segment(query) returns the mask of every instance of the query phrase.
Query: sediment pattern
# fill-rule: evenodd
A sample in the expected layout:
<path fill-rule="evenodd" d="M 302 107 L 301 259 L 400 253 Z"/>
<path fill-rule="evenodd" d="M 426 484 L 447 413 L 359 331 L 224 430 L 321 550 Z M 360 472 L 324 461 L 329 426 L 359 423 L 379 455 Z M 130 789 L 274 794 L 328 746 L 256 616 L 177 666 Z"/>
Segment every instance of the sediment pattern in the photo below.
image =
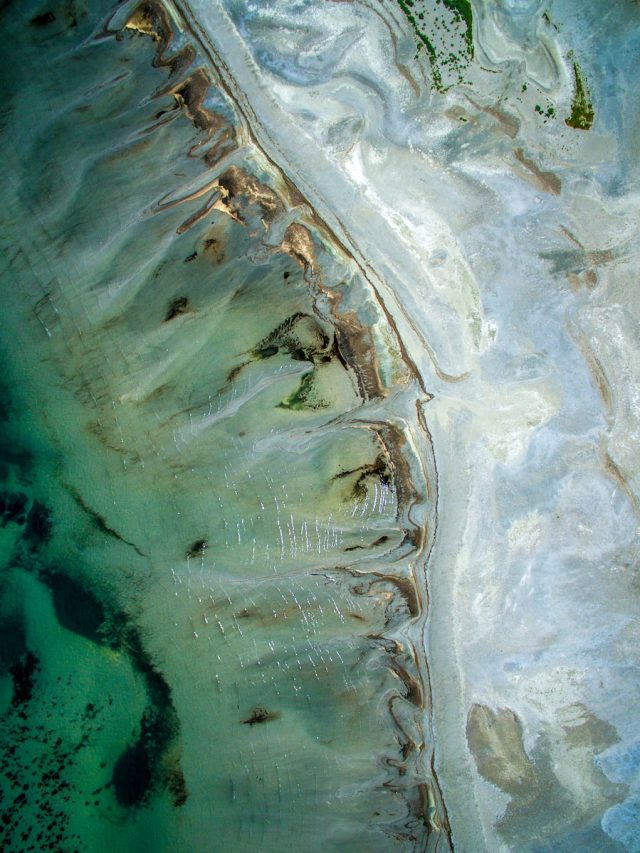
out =
<path fill-rule="evenodd" d="M 4 646 L 2 664 L 3 837 L 6 849 L 321 850 L 448 850 L 448 824 L 432 765 L 429 671 L 422 640 L 427 606 L 425 565 L 436 527 L 436 473 L 421 409 L 422 386 L 371 286 L 309 202 L 257 146 L 250 124 L 174 7 L 157 2 L 85 8 L 82 4 L 5 7 L 2 20 L 8 51 L 9 98 L 2 116 L 3 134 L 14 143 L 2 167 L 5 192 L 3 299 L 7 309 L 3 355 L 11 388 L 5 394 L 2 513 Z"/>

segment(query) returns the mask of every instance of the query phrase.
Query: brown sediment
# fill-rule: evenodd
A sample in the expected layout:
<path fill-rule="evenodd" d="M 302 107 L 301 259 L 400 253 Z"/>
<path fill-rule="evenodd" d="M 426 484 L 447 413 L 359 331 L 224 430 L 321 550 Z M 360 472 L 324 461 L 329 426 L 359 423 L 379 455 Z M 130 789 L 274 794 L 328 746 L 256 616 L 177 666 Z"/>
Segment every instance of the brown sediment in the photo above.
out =
<path fill-rule="evenodd" d="M 240 200 L 260 207 L 265 225 L 285 209 L 285 203 L 275 192 L 252 175 L 237 166 L 232 166 L 215 180 L 182 198 L 166 202 L 163 207 L 194 200 L 210 191 L 210 195 L 203 205 L 176 229 L 179 235 L 200 221 L 213 209 L 218 209 L 242 223 Z M 334 312 L 337 349 L 342 363 L 354 371 L 359 392 L 364 400 L 383 396 L 384 392 L 370 329 L 359 322 L 354 313 L 344 314 Z M 197 129 L 210 134 L 224 127 L 216 144 L 207 150 L 204 159 L 206 165 L 214 165 L 237 144 L 235 134 L 223 119 L 202 106 L 212 82 L 205 70 L 199 67 L 190 75 L 176 84 L 163 86 L 156 94 L 173 94 L 182 111 Z M 172 39 L 169 20 L 160 3 L 150 2 L 139 6 L 125 26 L 152 37 L 157 43 L 154 65 L 170 68 L 171 77 L 184 72 L 195 59 L 195 51 L 185 48 L 172 58 L 164 58 Z M 316 273 L 317 261 L 312 235 L 307 227 L 298 222 L 288 225 L 279 248 L 299 263 L 306 273 Z M 285 178 L 289 206 L 306 204 L 306 200 L 292 183 Z"/>
<path fill-rule="evenodd" d="M 183 75 L 196 59 L 196 49 L 188 44 L 174 55 L 167 58 L 166 53 L 173 40 L 173 33 L 168 15 L 161 2 L 149 1 L 138 6 L 123 27 L 152 38 L 157 45 L 153 63 L 155 67 L 167 68 L 170 72 L 169 81 L 157 89 L 153 97 L 172 95 L 183 113 L 196 129 L 211 135 L 224 128 L 226 134 L 208 152 L 208 160 L 213 159 L 215 149 L 218 159 L 221 155 L 218 149 L 219 145 L 224 142 L 226 150 L 230 138 L 236 141 L 233 129 L 223 117 L 205 107 L 204 103 L 212 82 L 206 70 L 201 67 L 195 69 L 185 77 Z"/>
<path fill-rule="evenodd" d="M 511 797 L 505 811 L 495 827 L 511 849 L 523 849 L 531 839 L 531 815 L 544 814 L 549 826 L 566 827 L 568 805 L 566 783 L 558 772 L 556 746 L 562 742 L 566 764 L 580 781 L 582 791 L 587 790 L 591 792 L 588 798 L 579 798 L 570 804 L 572 820 L 584 824 L 598 818 L 607 807 L 624 797 L 622 785 L 611 782 L 593 762 L 593 755 L 601 753 L 619 739 L 614 727 L 599 719 L 578 702 L 560 709 L 561 716 L 558 722 L 573 718 L 576 724 L 546 727 L 540 731 L 529 756 L 524 747 L 522 722 L 510 708 L 493 709 L 481 704 L 471 706 L 467 719 L 467 741 L 480 775 Z"/>
<path fill-rule="evenodd" d="M 204 242 L 204 251 L 212 253 L 218 248 L 218 242 L 219 242 L 217 238 L 207 238 Z"/>
<path fill-rule="evenodd" d="M 168 322 L 180 315 L 187 313 L 189 306 L 189 299 L 185 296 L 179 296 L 172 300 L 167 309 L 163 322 Z"/>
<path fill-rule="evenodd" d="M 404 687 L 404 692 L 403 697 L 412 704 L 419 708 L 424 708 L 424 698 L 422 685 L 420 681 L 414 677 L 410 675 L 406 669 L 400 665 L 396 659 L 392 659 L 389 667 L 398 677 L 401 681 Z"/>
<path fill-rule="evenodd" d="M 363 422 L 375 433 L 382 446 L 387 459 L 398 507 L 398 515 L 406 514 L 412 505 L 421 497 L 414 484 L 409 464 L 403 450 L 406 443 L 406 437 L 400 428 L 392 424 L 381 422 Z M 415 525 L 405 532 L 404 541 L 410 541 L 418 549 L 424 542 L 424 532 L 422 528 Z M 344 472 L 337 475 L 334 479 L 348 474 L 353 472 Z"/>
<path fill-rule="evenodd" d="M 621 741 L 614 726 L 598 717 L 589 710 L 587 706 L 580 702 L 562 710 L 574 713 L 577 717 L 573 725 L 563 725 L 563 731 L 567 741 L 572 748 L 590 747 L 593 754 L 597 754 L 612 745 Z"/>
<path fill-rule="evenodd" d="M 594 289 L 598 282 L 598 276 L 594 269 L 585 269 L 581 273 L 569 272 L 567 275 L 569 283 L 573 292 L 577 292 L 583 287 L 590 291 Z"/>
<path fill-rule="evenodd" d="M 317 265 L 313 240 L 308 228 L 298 223 L 292 223 L 286 230 L 279 250 L 289 255 L 301 265 L 305 271 L 314 272 Z"/>
<path fill-rule="evenodd" d="M 386 652 L 391 656 L 399 657 L 405 653 L 405 646 L 398 640 L 382 633 L 366 634 L 368 639 L 383 647 Z"/>
<path fill-rule="evenodd" d="M 612 408 L 612 395 L 609 382 L 603 367 L 591 348 L 584 339 L 580 333 L 575 338 L 589 367 L 604 404 L 609 414 L 611 414 Z"/>
<path fill-rule="evenodd" d="M 583 254 L 585 268 L 578 272 L 573 270 L 568 273 L 568 279 L 573 291 L 576 292 L 583 286 L 588 290 L 593 290 L 596 286 L 598 282 L 598 275 L 596 271 L 597 267 L 609 263 L 615 259 L 616 255 L 612 250 L 587 251 L 583 244 L 565 226 L 561 225 L 560 230 L 574 245 L 580 249 Z"/>
<path fill-rule="evenodd" d="M 278 213 L 284 209 L 283 203 L 274 190 L 262 183 L 252 174 L 236 166 L 231 166 L 218 179 L 219 184 L 226 192 L 227 203 L 236 202 L 244 198 L 248 204 L 253 204 L 261 207 L 263 222 L 268 223 Z"/>
<path fill-rule="evenodd" d="M 406 697 L 395 694 L 388 697 L 386 704 L 388 712 L 396 728 L 401 755 L 405 761 L 411 754 L 420 752 L 422 748 L 422 744 L 416 742 L 406 730 L 402 722 L 398 717 L 394 708 L 395 701 L 402 700 Z M 394 783 L 391 780 L 384 785 L 390 786 Z M 397 763 L 393 766 L 398 767 Z"/>
<path fill-rule="evenodd" d="M 570 230 L 561 224 L 560 229 L 571 242 L 573 242 L 576 246 L 582 250 L 586 250 L 584 246 Z"/>
<path fill-rule="evenodd" d="M 421 606 L 418 594 L 413 579 L 401 578 L 393 575 L 380 573 L 380 580 L 390 583 L 396 587 L 404 599 L 411 618 L 417 618 L 421 612 Z"/>
<path fill-rule="evenodd" d="M 438 526 L 438 512 L 437 501 L 439 476 L 436 461 L 433 452 L 433 437 L 427 424 L 424 412 L 424 405 L 433 399 L 433 395 L 428 395 L 424 400 L 415 399 L 416 420 L 426 439 L 426 444 L 433 469 L 433 479 L 430 475 L 431 472 L 425 470 L 422 479 L 425 486 L 426 496 L 434 505 L 434 515 L 433 520 L 434 528 L 431 538 L 431 545 L 434 541 Z M 425 535 L 425 543 L 429 541 Z"/>
<path fill-rule="evenodd" d="M 225 385 L 229 385 L 235 381 L 242 371 L 250 362 L 243 362 L 242 364 L 238 365 L 231 369 L 227 376 Z"/>
<path fill-rule="evenodd" d="M 133 464 L 140 464 L 141 458 L 137 451 L 130 450 L 126 447 L 115 444 L 107 438 L 108 429 L 101 421 L 93 421 L 88 423 L 86 429 L 105 447 L 117 453 L 122 456 L 129 462 Z M 91 390 L 86 391 L 87 400 L 83 402 L 97 402 Z M 76 391 L 74 395 L 81 400 L 80 391 Z"/>
<path fill-rule="evenodd" d="M 252 621 L 262 626 L 267 626 L 279 620 L 287 620 L 294 616 L 301 618 L 303 613 L 317 612 L 320 608 L 318 604 L 306 601 L 280 607 L 279 609 L 255 606 L 245 607 L 233 613 L 231 618 Z M 230 604 L 224 600 L 205 606 L 205 610 L 210 611 L 223 609 Z M 365 621 L 364 617 L 360 617 Z"/>
<path fill-rule="evenodd" d="M 214 168 L 220 165 L 222 160 L 233 151 L 237 149 L 237 142 L 234 132 L 227 126 L 221 130 L 215 142 L 206 150 L 202 156 L 203 161 L 208 168 Z"/>
<path fill-rule="evenodd" d="M 137 136 L 142 137 L 149 136 L 158 130 L 165 127 L 170 123 L 176 120 L 181 114 L 178 105 L 176 104 L 169 109 L 159 112 L 156 116 L 156 120 L 151 124 L 144 127 L 137 132 Z M 127 150 L 131 149 L 130 145 Z"/>
<path fill-rule="evenodd" d="M 494 784 L 507 793 L 516 794 L 524 787 L 534 783 L 536 774 L 534 765 L 524 750 L 522 724 L 516 714 L 510 708 L 502 708 L 495 711 L 482 704 L 473 704 L 467 716 L 466 735 L 470 751 L 473 756 L 479 773 L 488 781 Z"/>
<path fill-rule="evenodd" d="M 375 349 L 371 341 L 364 347 L 361 340 L 369 331 L 358 324 L 347 329 L 341 324 L 343 332 L 342 344 L 351 351 L 350 365 L 356 372 L 359 388 L 365 399 L 381 395 L 382 387 L 375 357 Z M 159 3 L 149 2 L 140 6 L 129 20 L 130 27 L 151 36 L 158 42 L 155 64 L 175 68 L 175 58 L 168 60 L 163 56 L 172 39 L 168 18 Z M 186 85 L 183 80 L 176 91 L 182 96 L 186 113 L 199 128 L 212 131 L 222 120 L 210 112 L 205 117 L 202 112 L 202 94 L 211 82 L 200 68 L 197 83 Z M 280 248 L 300 263 L 306 272 L 315 272 L 316 266 L 315 248 L 309 230 L 298 222 L 288 227 Z M 260 190 L 252 200 L 262 205 L 265 223 L 280 209 L 274 203 L 282 204 L 276 193 L 249 176 L 251 183 L 250 192 L 257 186 Z M 396 336 L 402 357 L 411 374 L 425 391 L 420 374 L 399 337 L 395 323 L 376 288 L 372 286 L 381 307 Z M 240 221 L 237 211 L 233 211 L 229 201 L 236 193 L 234 173 L 225 173 L 231 184 L 226 187 L 231 197 L 218 200 L 211 206 L 220 209 Z M 288 191 L 290 206 L 304 205 L 310 208 L 307 201 L 284 173 L 282 178 Z M 204 208 L 180 226 L 183 230 L 201 219 L 209 210 Z M 222 156 L 217 145 L 207 153 L 207 162 L 217 162 Z M 232 149 L 233 143 L 222 134 L 220 142 L 226 152 Z M 312 217 L 322 229 L 330 233 L 330 229 L 313 212 Z M 458 381 L 466 377 L 451 377 L 442 373 L 436 365 L 437 373 L 448 381 Z M 180 69 L 184 69 L 187 58 L 186 54 L 180 60 Z M 351 254 L 338 240 L 338 244 L 351 259 Z M 349 339 L 358 339 L 354 345 L 348 346 Z M 336 242 L 335 235 L 331 234 L 332 242 Z"/>
<path fill-rule="evenodd" d="M 399 512 L 405 511 L 421 497 L 414 484 L 409 464 L 403 449 L 406 444 L 406 438 L 401 429 L 392 424 L 386 424 L 377 430 L 379 436 L 390 461 Z M 414 528 L 418 533 L 420 528 Z"/>
<path fill-rule="evenodd" d="M 464 93 L 465 98 L 477 109 L 491 116 L 499 123 L 506 135 L 512 138 L 516 137 L 520 127 L 520 122 L 516 117 L 496 108 L 480 105 L 466 93 Z"/>
<path fill-rule="evenodd" d="M 427 539 L 428 529 L 425 523 L 425 527 L 413 526 L 403 531 L 403 537 L 401 541 L 400 546 L 407 544 L 416 550 L 420 549 Z"/>
<path fill-rule="evenodd" d="M 314 213 L 314 218 L 322 229 L 331 235 L 332 241 L 338 249 L 342 251 L 345 256 L 355 264 L 365 280 L 371 288 L 397 343 L 401 357 L 410 375 L 417 383 L 423 394 L 428 394 L 421 374 L 405 346 L 400 335 L 394 318 L 387 307 L 379 288 L 374 283 L 363 264 L 359 262 L 343 241 L 337 238 L 322 219 Z M 458 382 L 468 378 L 469 372 L 456 377 L 447 374 L 439 368 L 433 352 L 422 335 L 409 320 L 410 325 L 424 344 L 432 360 L 437 375 L 446 382 Z M 343 222 L 339 220 L 338 221 L 345 234 L 349 237 L 349 230 Z"/>
<path fill-rule="evenodd" d="M 388 696 L 387 703 L 388 711 L 398 730 L 402 735 L 404 741 L 411 744 L 412 748 L 407 750 L 408 752 L 419 751 L 421 745 L 412 738 L 407 732 L 402 722 L 398 717 L 394 709 L 394 705 L 398 700 L 403 701 L 406 697 L 399 693 L 393 693 Z"/>
<path fill-rule="evenodd" d="M 406 775 L 407 770 L 404 759 L 400 760 L 390 757 L 384 758 L 384 764 L 388 767 L 393 768 L 396 772 L 399 778 L 401 778 Z M 406 751 L 408 756 L 412 750 L 405 750 L 408 745 L 406 742 L 401 746 L 401 753 L 403 756 Z"/>
<path fill-rule="evenodd" d="M 257 607 L 253 606 L 254 607 L 246 607 L 236 613 L 233 614 L 234 618 L 239 619 L 247 619 L 257 617 L 262 615 L 262 611 Z"/>
<path fill-rule="evenodd" d="M 193 64 L 197 55 L 194 46 L 187 44 L 179 52 L 163 62 L 165 67 L 169 68 L 170 72 L 171 78 L 177 77 Z"/>
<path fill-rule="evenodd" d="M 174 86 L 170 91 L 174 96 L 187 117 L 198 130 L 205 131 L 211 131 L 219 127 L 223 120 L 214 113 L 206 109 L 203 105 L 211 82 L 204 69 L 198 68 L 188 76 L 185 81 Z"/>
<path fill-rule="evenodd" d="M 562 187 L 562 182 L 554 172 L 541 170 L 534 161 L 526 157 L 523 150 L 520 148 L 514 150 L 514 155 L 518 161 L 525 167 L 533 178 L 536 186 L 541 189 L 555 195 L 560 195 Z"/>
<path fill-rule="evenodd" d="M 584 273 L 584 278 L 587 289 L 592 290 L 597 285 L 598 281 L 598 277 L 596 272 L 591 269 L 587 269 Z"/>
<path fill-rule="evenodd" d="M 366 622 L 366 619 L 360 614 L 356 613 L 352 611 L 350 611 L 346 614 L 350 617 L 354 619 L 362 622 Z"/>
<path fill-rule="evenodd" d="M 199 209 L 180 224 L 176 229 L 176 234 L 180 235 L 184 233 L 190 228 L 206 216 L 214 209 L 220 209 L 221 203 L 218 193 L 214 191 Z"/>
<path fill-rule="evenodd" d="M 608 249 L 606 250 L 599 250 L 587 252 L 587 259 L 590 265 L 597 267 L 610 263 L 615 259 L 616 255 L 613 250 Z"/>
<path fill-rule="evenodd" d="M 371 549 L 379 546 L 389 541 L 389 536 L 383 535 L 368 545 L 357 545 L 345 547 L 343 550 L 346 552 L 350 552 L 356 550 L 360 550 Z"/>
<path fill-rule="evenodd" d="M 212 191 L 212 190 L 219 194 L 220 190 L 217 177 L 208 181 L 198 188 L 176 198 L 170 198 L 174 193 L 169 193 L 162 198 L 157 204 L 157 209 L 161 210 L 168 209 L 180 204 L 198 199 Z"/>
<path fill-rule="evenodd" d="M 413 752 L 418 751 L 418 745 L 413 741 L 407 741 L 402 745 L 401 752 L 403 761 L 407 762 L 406 761 Z"/>
<path fill-rule="evenodd" d="M 379 365 L 370 329 L 359 321 L 355 312 L 348 312 L 340 313 L 333 311 L 336 322 L 336 344 L 339 350 L 342 361 L 354 370 L 360 395 L 365 401 L 385 396 L 385 392 L 379 371 Z"/>
<path fill-rule="evenodd" d="M 436 806 L 435 796 L 431 786 L 423 782 L 417 785 L 418 795 L 416 816 L 420 818 L 428 830 L 439 832 L 444 831 L 449 839 L 451 831 L 449 825 L 446 810 L 442 801 L 440 803 L 443 813 L 441 817 L 438 816 Z M 436 780 L 436 775 L 432 759 L 431 766 L 433 777 Z"/>
<path fill-rule="evenodd" d="M 607 451 L 603 449 L 604 464 L 605 470 L 617 483 L 627 496 L 635 510 L 638 515 L 640 508 L 638 499 L 633 489 L 629 484 L 623 473 L 613 460 Z"/>
<path fill-rule="evenodd" d="M 386 583 L 396 588 L 404 600 L 411 617 L 415 618 L 421 614 L 421 607 L 419 597 L 415 588 L 415 584 L 412 579 L 404 578 L 387 573 L 376 571 L 359 571 L 355 569 L 346 569 L 355 577 L 357 577 L 364 582 L 354 587 L 353 592 L 360 595 L 368 594 L 374 586 Z"/>
<path fill-rule="evenodd" d="M 139 401 L 139 403 L 147 404 L 160 398 L 167 394 L 175 391 L 176 387 L 173 383 L 163 383 L 150 391 L 146 396 Z"/>
<path fill-rule="evenodd" d="M 159 44 L 159 50 L 164 51 L 170 42 L 172 37 L 168 16 L 161 3 L 147 2 L 137 7 L 124 25 L 124 28 L 136 31 L 143 35 L 150 37 Z"/>

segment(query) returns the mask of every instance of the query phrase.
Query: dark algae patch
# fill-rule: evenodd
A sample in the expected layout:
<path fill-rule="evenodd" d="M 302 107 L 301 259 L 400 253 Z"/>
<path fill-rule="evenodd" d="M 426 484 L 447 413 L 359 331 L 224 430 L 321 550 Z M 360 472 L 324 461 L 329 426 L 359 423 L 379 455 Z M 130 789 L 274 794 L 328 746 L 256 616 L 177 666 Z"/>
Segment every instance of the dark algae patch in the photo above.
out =
<path fill-rule="evenodd" d="M 569 117 L 565 119 L 565 123 L 570 127 L 582 130 L 588 130 L 592 127 L 595 116 L 594 110 L 589 95 L 585 80 L 577 63 L 570 57 L 573 67 L 575 91 L 570 113 Z"/>
<path fill-rule="evenodd" d="M 8 668 L 13 681 L 13 686 L 12 707 L 17 708 L 27 705 L 32 699 L 37 674 L 40 668 L 40 662 L 36 655 L 31 651 L 27 651 L 21 658 Z"/>
<path fill-rule="evenodd" d="M 0 673 L 8 670 L 27 652 L 26 639 L 26 627 L 24 619 L 21 615 L 16 613 L 4 614 L 0 613 Z"/>
<path fill-rule="evenodd" d="M 86 848 L 79 836 L 70 830 L 70 811 L 80 795 L 71 778 L 80 761 L 86 760 L 94 734 L 103 725 L 106 709 L 87 704 L 69 720 L 75 730 L 78 724 L 82 733 L 80 737 L 61 728 L 59 715 L 61 695 L 51 694 L 38 686 L 39 656 L 28 650 L 10 669 L 14 684 L 13 698 L 10 706 L 0 719 L 0 849 L 4 851 L 78 851 Z M 100 805 L 100 791 L 94 791 L 84 807 Z M 72 694 L 75 686 L 70 678 L 61 687 Z"/>
<path fill-rule="evenodd" d="M 118 804 L 127 807 L 137 807 L 146 805 L 150 795 L 158 788 L 167 788 L 172 794 L 175 807 L 183 805 L 188 795 L 185 781 L 179 762 L 179 752 L 176 748 L 180 732 L 180 723 L 173 701 L 169 685 L 153 664 L 136 629 L 132 627 L 125 631 L 123 644 L 129 655 L 133 665 L 144 678 L 149 699 L 149 703 L 142 716 L 139 736 L 135 742 L 127 747 L 115 764 L 112 780 Z"/>
<path fill-rule="evenodd" d="M 277 712 L 272 712 L 263 707 L 257 707 L 252 712 L 250 716 L 242 721 L 243 724 L 251 726 L 268 722 L 279 718 L 280 714 Z"/>
<path fill-rule="evenodd" d="M 138 739 L 124 750 L 115 763 L 111 780 L 116 800 L 121 807 L 130 809 L 147 805 L 150 797 L 159 785 L 167 788 L 171 794 L 175 806 L 179 807 L 185 804 L 188 797 L 188 792 L 182 770 L 178 764 L 169 765 L 165 756 L 165 751 L 175 736 L 174 725 L 174 715 L 166 713 L 166 708 L 149 706 L 145 711 L 140 722 L 140 733 Z"/>
<path fill-rule="evenodd" d="M 74 500 L 83 511 L 88 515 L 96 529 L 103 533 L 116 539 L 126 545 L 134 549 L 139 556 L 146 557 L 146 554 L 140 550 L 136 544 L 124 538 L 116 530 L 109 526 L 105 518 L 90 506 L 75 487 L 67 486 L 69 491 Z"/>
<path fill-rule="evenodd" d="M 310 403 L 310 399 L 313 389 L 313 371 L 307 373 L 303 376 L 297 389 L 279 404 L 279 407 L 286 409 L 299 410 L 311 407 Z"/>
<path fill-rule="evenodd" d="M 194 541 L 185 551 L 185 557 L 188 559 L 196 557 L 202 555 L 206 550 L 208 546 L 208 540 L 205 538 Z"/>
<path fill-rule="evenodd" d="M 54 22 L 57 19 L 54 13 L 50 11 L 46 11 L 36 15 L 30 20 L 30 24 L 35 27 L 43 27 Z"/>
<path fill-rule="evenodd" d="M 50 518 L 51 513 L 47 507 L 39 501 L 35 500 L 27 517 L 26 526 L 23 535 L 24 539 L 33 551 L 47 544 L 51 536 L 52 526 Z"/>
<path fill-rule="evenodd" d="M 148 751 L 141 733 L 140 738 L 134 745 L 127 747 L 117 760 L 113 770 L 112 781 L 116 799 L 119 805 L 125 808 L 130 808 L 141 805 L 148 797 L 152 788 L 152 775 Z"/>
<path fill-rule="evenodd" d="M 100 631 L 105 622 L 105 608 L 94 594 L 68 575 L 52 571 L 47 571 L 42 574 L 42 579 L 51 591 L 55 613 L 59 623 L 65 628 L 96 643 L 102 642 L 103 637 Z"/>
<path fill-rule="evenodd" d="M 2 491 L 0 494 L 0 526 L 5 527 L 11 522 L 22 526 L 26 520 L 26 509 L 28 501 L 27 495 L 21 492 L 16 492 Z"/>
<path fill-rule="evenodd" d="M 177 747 L 180 731 L 180 724 L 173 702 L 169 685 L 155 666 L 145 648 L 138 629 L 129 622 L 127 615 L 101 599 L 80 580 L 57 569 L 44 569 L 40 574 L 40 578 L 50 591 L 56 617 L 62 627 L 92 642 L 112 649 L 127 656 L 134 669 L 142 678 L 147 696 L 147 704 L 138 726 L 138 734 L 115 759 L 110 780 L 105 787 L 110 788 L 118 805 L 126 809 L 147 806 L 153 793 L 162 788 L 169 790 L 176 806 L 181 805 L 186 801 L 187 789 L 179 762 L 179 751 Z M 21 697 L 31 695 L 36 669 L 32 659 L 24 657 L 11 670 L 15 684 L 18 677 Z M 90 746 L 89 737 L 82 746 Z M 95 708 L 91 704 L 92 714 L 93 720 Z"/>
<path fill-rule="evenodd" d="M 384 456 L 380 454 L 373 463 L 363 465 L 355 469 L 341 471 L 332 477 L 333 481 L 347 478 L 351 480 L 348 495 L 348 499 L 364 500 L 367 495 L 367 485 L 370 478 L 378 481 L 381 486 L 386 487 L 390 487 L 392 483 L 391 474 L 389 470 L 388 464 Z M 387 537 L 382 537 L 373 544 L 376 545 L 386 541 Z"/>

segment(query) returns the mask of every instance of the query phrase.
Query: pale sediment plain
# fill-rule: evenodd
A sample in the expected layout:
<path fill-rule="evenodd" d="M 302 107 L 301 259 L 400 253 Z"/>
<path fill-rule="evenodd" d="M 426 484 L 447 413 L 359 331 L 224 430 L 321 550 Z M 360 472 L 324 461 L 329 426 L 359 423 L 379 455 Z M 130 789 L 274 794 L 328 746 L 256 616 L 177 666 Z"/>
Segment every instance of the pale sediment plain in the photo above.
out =
<path fill-rule="evenodd" d="M 0 13 L 4 45 L 2 293 L 3 317 L 1 669 L 3 845 L 7 850 L 291 851 L 640 851 L 638 493 L 638 159 L 640 124 L 635 66 L 640 40 L 638 3 L 520 2 L 158 2 L 6 4 Z"/>

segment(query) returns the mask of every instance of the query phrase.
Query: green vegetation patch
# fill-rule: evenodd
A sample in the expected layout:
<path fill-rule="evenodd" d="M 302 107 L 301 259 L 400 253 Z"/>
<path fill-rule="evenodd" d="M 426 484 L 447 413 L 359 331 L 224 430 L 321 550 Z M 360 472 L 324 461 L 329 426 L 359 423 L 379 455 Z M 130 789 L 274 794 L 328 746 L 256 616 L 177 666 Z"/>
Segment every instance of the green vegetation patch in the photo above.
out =
<path fill-rule="evenodd" d="M 427 36 L 419 27 L 416 19 L 411 10 L 411 6 L 413 6 L 413 0 L 408 0 L 408 3 L 403 0 L 398 0 L 400 7 L 411 24 L 418 39 L 418 50 L 422 49 L 423 46 L 427 48 L 432 69 L 432 76 L 434 87 L 440 92 L 444 91 L 441 75 L 437 65 L 437 56 L 435 48 Z"/>
<path fill-rule="evenodd" d="M 588 130 L 592 127 L 595 116 L 594 110 L 589 95 L 585 80 L 577 63 L 572 59 L 574 73 L 575 89 L 571 112 L 568 118 L 565 119 L 565 123 L 570 127 L 582 130 Z"/>
<path fill-rule="evenodd" d="M 473 37 L 473 26 L 472 8 L 470 0 L 442 0 L 443 4 L 453 13 L 455 17 L 465 25 L 465 40 L 469 57 L 473 58 L 474 54 Z"/>
<path fill-rule="evenodd" d="M 473 12 L 470 0 L 430 0 L 396 0 L 414 31 L 417 42 L 416 59 L 421 50 L 426 48 L 429 58 L 431 69 L 432 84 L 437 91 L 442 93 L 452 86 L 463 82 L 466 69 L 474 56 L 473 33 Z"/>
<path fill-rule="evenodd" d="M 328 402 L 318 395 L 315 385 L 315 371 L 311 371 L 303 375 L 298 388 L 277 406 L 281 408 L 297 411 L 308 409 L 318 409 L 325 408 L 329 405 Z"/>
<path fill-rule="evenodd" d="M 554 118 L 556 114 L 555 107 L 549 101 L 545 109 L 537 103 L 534 108 L 538 114 L 546 119 Z"/>

